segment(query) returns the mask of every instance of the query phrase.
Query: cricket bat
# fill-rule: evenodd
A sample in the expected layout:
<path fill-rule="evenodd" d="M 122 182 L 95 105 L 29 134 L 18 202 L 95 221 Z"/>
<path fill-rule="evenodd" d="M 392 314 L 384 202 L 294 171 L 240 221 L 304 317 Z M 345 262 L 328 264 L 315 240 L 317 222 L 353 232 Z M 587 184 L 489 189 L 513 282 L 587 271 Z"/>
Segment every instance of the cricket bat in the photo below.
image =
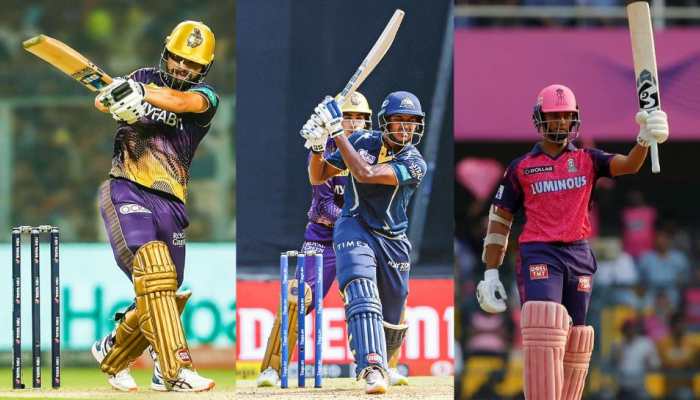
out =
<path fill-rule="evenodd" d="M 92 91 L 97 91 L 106 86 L 112 82 L 112 78 L 98 67 L 81 54 L 64 43 L 60 41 L 45 35 L 38 35 L 23 42 L 24 49 L 42 59 L 73 78 Z"/>
<path fill-rule="evenodd" d="M 636 87 L 640 110 L 644 110 L 649 112 L 660 109 L 660 95 L 653 34 L 649 4 L 645 1 L 632 1 L 626 7 L 633 54 Z M 660 173 L 658 146 L 657 142 L 652 142 L 650 148 L 653 173 Z"/>
<path fill-rule="evenodd" d="M 403 10 L 397 9 L 387 24 L 379 37 L 362 62 L 336 99 L 337 105 L 342 106 L 347 98 L 352 95 L 365 80 L 383 58 L 391 46 L 405 14 Z"/>

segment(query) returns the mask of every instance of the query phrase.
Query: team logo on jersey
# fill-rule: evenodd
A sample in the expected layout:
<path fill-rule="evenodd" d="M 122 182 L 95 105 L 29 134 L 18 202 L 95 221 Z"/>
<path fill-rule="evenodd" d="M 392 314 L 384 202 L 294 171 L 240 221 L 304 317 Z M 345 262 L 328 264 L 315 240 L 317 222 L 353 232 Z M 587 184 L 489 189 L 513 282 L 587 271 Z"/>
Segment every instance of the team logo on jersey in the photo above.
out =
<path fill-rule="evenodd" d="M 203 43 L 203 37 L 201 32 L 198 28 L 194 28 L 194 30 L 190 34 L 187 39 L 187 46 L 191 48 L 193 48 L 197 47 Z"/>
<path fill-rule="evenodd" d="M 526 167 L 523 171 L 524 175 L 528 175 L 541 173 L 552 172 L 554 171 L 554 166 L 550 165 L 546 165 L 548 166 L 538 166 L 527 168 Z"/>
<path fill-rule="evenodd" d="M 407 97 L 405 98 L 403 98 L 401 102 L 399 107 L 401 108 L 408 109 L 415 109 L 415 105 L 411 99 Z"/>
<path fill-rule="evenodd" d="M 548 266 L 545 264 L 534 264 L 529 266 L 530 280 L 540 280 L 549 278 L 548 273 Z"/>
<path fill-rule="evenodd" d="M 577 189 L 585 186 L 587 182 L 586 176 L 579 176 L 570 178 L 554 180 L 549 180 L 541 181 L 530 184 L 531 190 L 533 195 L 554 192 Z"/>
<path fill-rule="evenodd" d="M 573 158 L 569 158 L 568 160 L 567 158 L 567 170 L 569 173 L 573 173 L 577 172 L 577 166 L 576 168 L 575 162 Z"/>
<path fill-rule="evenodd" d="M 578 282 L 577 291 L 584 292 L 591 292 L 592 288 L 591 281 L 591 277 L 589 276 L 580 276 Z"/>
<path fill-rule="evenodd" d="M 144 213 L 151 214 L 151 211 L 142 206 L 141 206 L 137 204 L 125 204 L 119 207 L 119 212 L 123 215 L 125 215 L 133 213 Z"/>
<path fill-rule="evenodd" d="M 364 149 L 359 149 L 358 152 L 362 158 L 362 159 L 366 161 L 367 163 L 372 164 L 376 161 L 376 157 L 370 154 L 369 153 L 368 151 Z"/>

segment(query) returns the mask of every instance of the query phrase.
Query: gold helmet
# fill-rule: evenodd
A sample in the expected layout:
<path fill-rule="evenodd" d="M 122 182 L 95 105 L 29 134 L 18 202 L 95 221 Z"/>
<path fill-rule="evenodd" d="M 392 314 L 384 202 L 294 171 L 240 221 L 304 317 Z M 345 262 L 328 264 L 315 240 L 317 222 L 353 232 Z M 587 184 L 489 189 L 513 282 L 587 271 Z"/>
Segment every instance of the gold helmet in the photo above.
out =
<path fill-rule="evenodd" d="M 341 108 L 342 113 L 361 113 L 366 115 L 366 129 L 371 129 L 372 125 L 372 111 L 367 100 L 364 95 L 357 91 L 354 91 L 351 95 L 344 103 Z"/>
<path fill-rule="evenodd" d="M 167 55 L 171 54 L 181 58 L 198 64 L 203 66 L 202 70 L 195 80 L 189 81 L 185 80 L 186 83 L 191 84 L 201 82 L 208 72 L 214 60 L 215 42 L 215 36 L 209 27 L 201 22 L 188 20 L 179 23 L 165 39 L 165 47 L 161 59 L 161 71 L 165 72 L 173 81 L 178 81 L 178 78 L 170 75 L 165 67 L 167 64 Z"/>

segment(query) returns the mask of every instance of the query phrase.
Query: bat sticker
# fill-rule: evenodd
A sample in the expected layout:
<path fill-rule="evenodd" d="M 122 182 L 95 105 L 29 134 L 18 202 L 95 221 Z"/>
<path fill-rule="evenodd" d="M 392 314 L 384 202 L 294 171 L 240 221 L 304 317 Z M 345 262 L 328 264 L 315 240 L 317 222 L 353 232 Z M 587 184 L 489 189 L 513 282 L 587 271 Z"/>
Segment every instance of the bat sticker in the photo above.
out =
<path fill-rule="evenodd" d="M 650 71 L 646 70 L 641 70 L 637 83 L 637 89 L 640 109 L 647 110 L 651 110 L 659 108 L 659 96 L 657 83 Z"/>

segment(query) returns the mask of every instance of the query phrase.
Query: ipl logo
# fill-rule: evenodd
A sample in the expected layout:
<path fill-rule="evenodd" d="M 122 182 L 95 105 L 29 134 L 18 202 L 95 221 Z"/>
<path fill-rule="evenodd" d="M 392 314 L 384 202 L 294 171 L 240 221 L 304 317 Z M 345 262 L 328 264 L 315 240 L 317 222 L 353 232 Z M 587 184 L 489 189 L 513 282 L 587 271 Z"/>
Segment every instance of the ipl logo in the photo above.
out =
<path fill-rule="evenodd" d="M 647 110 L 655 109 L 660 107 L 658 88 L 656 81 L 649 70 L 642 70 L 640 73 L 637 83 L 638 96 L 640 109 Z"/>

